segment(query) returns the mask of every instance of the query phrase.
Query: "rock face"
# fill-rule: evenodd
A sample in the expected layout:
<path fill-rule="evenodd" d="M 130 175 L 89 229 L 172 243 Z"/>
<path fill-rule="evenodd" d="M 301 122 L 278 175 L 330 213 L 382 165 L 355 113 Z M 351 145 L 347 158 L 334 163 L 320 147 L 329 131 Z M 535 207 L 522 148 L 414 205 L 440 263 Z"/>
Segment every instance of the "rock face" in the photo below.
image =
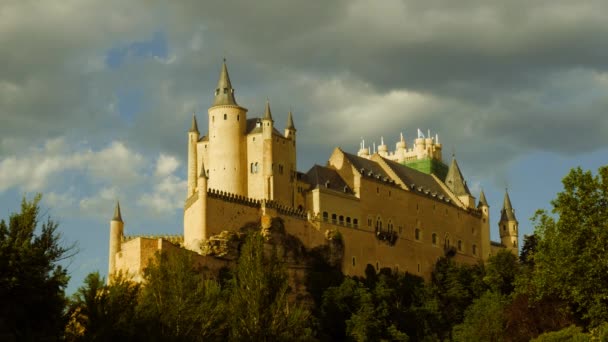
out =
<path fill-rule="evenodd" d="M 237 260 L 239 256 L 239 248 L 244 239 L 245 235 L 244 233 L 231 231 L 222 231 L 220 234 L 212 236 L 201 245 L 201 254 L 205 256 L 211 256 L 223 259 L 232 260 Z"/>

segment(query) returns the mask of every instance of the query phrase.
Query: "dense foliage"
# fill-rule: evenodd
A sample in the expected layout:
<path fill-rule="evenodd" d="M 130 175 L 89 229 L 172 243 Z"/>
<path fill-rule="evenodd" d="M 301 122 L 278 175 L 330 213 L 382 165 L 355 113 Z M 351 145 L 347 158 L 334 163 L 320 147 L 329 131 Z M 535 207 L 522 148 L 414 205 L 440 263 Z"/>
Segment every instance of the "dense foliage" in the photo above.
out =
<path fill-rule="evenodd" d="M 368 266 L 364 277 L 345 277 L 339 271 L 339 267 L 323 260 L 324 253 L 311 254 L 306 284 L 310 296 L 298 296 L 290 286 L 290 273 L 280 249 L 254 229 L 249 232 L 240 248 L 240 257 L 235 267 L 219 276 L 208 274 L 196 264 L 190 252 L 183 251 L 160 256 L 145 270 L 143 283 L 137 284 L 117 275 L 110 286 L 96 273 L 90 274 L 83 285 L 66 304 L 63 292 L 67 279 L 66 271 L 55 264 L 69 252 L 60 246 L 55 223 L 49 220 L 43 225 L 39 235 L 35 235 L 38 213 L 38 198 L 32 202 L 23 201 L 21 214 L 12 214 L 8 224 L 0 222 L 0 299 L 4 302 L 0 314 L 0 340 L 53 340 L 61 337 L 73 341 L 141 340 L 149 341 L 244 340 L 267 341 L 315 340 L 326 341 L 531 341 L 608 341 L 608 167 L 602 167 L 596 175 L 575 168 L 563 179 L 564 188 L 553 202 L 553 212 L 539 211 L 534 217 L 535 233 L 524 237 L 520 258 L 508 251 L 497 252 L 482 264 L 466 265 L 457 263 L 452 249 L 437 261 L 428 283 L 416 276 Z"/>

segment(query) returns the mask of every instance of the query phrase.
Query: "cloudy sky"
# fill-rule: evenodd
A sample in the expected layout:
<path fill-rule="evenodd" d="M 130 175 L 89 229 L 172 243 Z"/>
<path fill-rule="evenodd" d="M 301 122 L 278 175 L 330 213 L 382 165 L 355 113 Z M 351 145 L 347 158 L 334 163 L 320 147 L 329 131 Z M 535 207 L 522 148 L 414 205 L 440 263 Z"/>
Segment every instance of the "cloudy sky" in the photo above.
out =
<path fill-rule="evenodd" d="M 288 110 L 293 107 L 299 137 L 298 168 L 304 172 L 315 163 L 324 164 L 335 145 L 355 153 L 361 138 L 378 142 L 382 135 L 392 149 L 401 131 L 411 146 L 418 128 L 439 134 L 447 161 L 454 152 L 475 195 L 483 188 L 492 207 L 492 238 L 498 239 L 497 225 L 504 189 L 508 187 L 524 234 L 533 231 L 529 219 L 537 208 L 548 208 L 569 168 L 580 166 L 594 171 L 608 159 L 608 27 L 606 1 L 537 1 L 360 1 L 208 1 L 104 0 L 2 0 L 0 10 L 0 218 L 17 209 L 21 196 L 43 192 L 44 211 L 59 221 L 66 242 L 77 242 L 81 253 L 70 262 L 72 292 L 90 270 L 107 271 L 108 225 L 116 198 L 121 201 L 127 234 L 156 233 L 181 234 L 185 190 L 186 134 L 193 111 L 198 114 L 201 131 L 207 131 L 206 118 L 223 56 L 227 59 L 238 102 L 256 117 L 269 97 L 278 129 L 284 127 Z"/>

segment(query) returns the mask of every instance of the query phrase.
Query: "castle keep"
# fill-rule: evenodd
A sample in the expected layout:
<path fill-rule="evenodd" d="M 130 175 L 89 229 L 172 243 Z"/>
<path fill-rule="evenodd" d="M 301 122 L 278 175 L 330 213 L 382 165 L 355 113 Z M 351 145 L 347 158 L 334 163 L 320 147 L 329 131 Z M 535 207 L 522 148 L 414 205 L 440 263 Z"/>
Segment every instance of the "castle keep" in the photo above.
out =
<path fill-rule="evenodd" d="M 155 251 L 184 248 L 200 254 L 204 243 L 226 231 L 235 231 L 249 223 L 281 218 L 288 234 L 296 236 L 308 249 L 328 244 L 328 237 L 340 233 L 343 243 L 342 272 L 347 275 L 363 275 L 368 263 L 377 268 L 387 267 L 428 278 L 435 262 L 450 247 L 456 251 L 456 261 L 474 264 L 503 248 L 518 252 L 518 224 L 509 197 L 506 192 L 499 224 L 501 243 L 490 241 L 489 206 L 482 190 L 477 201 L 471 193 L 454 156 L 448 166 L 442 161 L 442 147 L 437 136 L 431 137 L 419 131 L 412 148 L 408 147 L 402 135 L 391 153 L 383 140 L 371 151 L 362 141 L 356 156 L 336 147 L 325 166 L 316 165 L 304 173 L 297 170 L 297 132 L 291 111 L 287 115 L 287 127 L 281 132 L 275 128 L 271 107 L 267 100 L 262 117 L 248 117 L 248 110 L 237 103 L 234 90 L 224 61 L 211 106 L 208 111 L 208 133 L 200 134 L 195 115 L 188 133 L 187 191 L 185 195 L 183 235 L 149 237 L 123 236 L 124 225 L 118 203 L 110 227 L 109 274 L 121 271 L 131 273 L 137 280 Z M 202 262 L 219 266 L 227 264 L 224 259 L 207 257 Z"/>

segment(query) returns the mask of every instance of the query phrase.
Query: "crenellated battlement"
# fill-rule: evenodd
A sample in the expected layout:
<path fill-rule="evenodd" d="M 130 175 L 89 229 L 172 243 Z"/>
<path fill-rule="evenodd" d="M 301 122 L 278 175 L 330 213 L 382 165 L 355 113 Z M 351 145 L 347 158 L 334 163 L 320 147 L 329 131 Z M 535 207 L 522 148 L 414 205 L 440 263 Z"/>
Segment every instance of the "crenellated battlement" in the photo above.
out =
<path fill-rule="evenodd" d="M 256 208 L 260 208 L 261 200 L 256 199 L 243 196 L 214 189 L 208 189 L 207 193 L 210 198 L 215 198 L 229 202 L 240 204 Z"/>

